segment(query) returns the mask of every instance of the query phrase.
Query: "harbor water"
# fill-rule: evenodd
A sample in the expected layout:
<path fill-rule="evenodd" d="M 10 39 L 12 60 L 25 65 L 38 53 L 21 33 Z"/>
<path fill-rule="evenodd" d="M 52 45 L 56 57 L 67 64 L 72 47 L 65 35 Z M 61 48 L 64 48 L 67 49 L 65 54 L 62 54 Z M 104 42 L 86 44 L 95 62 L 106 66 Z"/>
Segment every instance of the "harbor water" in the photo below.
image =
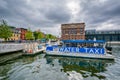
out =
<path fill-rule="evenodd" d="M 59 57 L 45 56 L 45 54 L 38 54 L 34 56 L 23 56 L 13 59 L 10 60 L 0 64 L 0 80 L 120 80 L 120 46 L 114 46 L 113 49 L 113 55 L 115 56 L 115 60 L 103 60 L 93 59 L 77 58 L 63 57 Z"/>

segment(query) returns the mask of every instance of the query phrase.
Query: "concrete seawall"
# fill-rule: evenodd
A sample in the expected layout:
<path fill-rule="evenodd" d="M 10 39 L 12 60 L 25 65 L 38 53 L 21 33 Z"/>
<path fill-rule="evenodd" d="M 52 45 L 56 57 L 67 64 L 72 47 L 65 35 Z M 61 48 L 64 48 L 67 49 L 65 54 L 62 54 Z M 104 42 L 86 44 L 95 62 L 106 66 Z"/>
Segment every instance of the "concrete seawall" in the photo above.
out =
<path fill-rule="evenodd" d="M 115 44 L 120 45 L 120 41 L 109 41 L 106 43 L 111 44 Z"/>
<path fill-rule="evenodd" d="M 22 44 L 10 43 L 3 43 L 1 44 L 0 45 L 0 54 L 1 54 L 5 53 L 3 54 L 11 52 L 19 51 L 24 49 L 24 45 Z"/>

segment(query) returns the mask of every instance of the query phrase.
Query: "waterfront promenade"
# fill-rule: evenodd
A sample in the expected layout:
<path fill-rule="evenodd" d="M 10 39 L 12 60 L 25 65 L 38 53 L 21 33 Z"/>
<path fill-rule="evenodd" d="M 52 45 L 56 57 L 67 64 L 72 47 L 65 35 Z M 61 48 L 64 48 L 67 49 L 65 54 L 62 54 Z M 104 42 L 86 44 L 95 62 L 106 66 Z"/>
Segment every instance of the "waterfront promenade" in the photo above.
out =
<path fill-rule="evenodd" d="M 20 51 L 24 49 L 23 45 L 24 46 L 25 45 L 18 43 L 1 43 L 0 46 L 0 54 L 3 54 L 11 52 Z"/>
<path fill-rule="evenodd" d="M 41 51 L 39 50 L 43 48 L 44 49 L 45 49 L 44 45 L 46 44 L 42 44 L 37 42 L 30 42 L 28 43 L 1 43 L 0 46 L 0 54 L 6 54 L 12 52 L 20 51 L 28 53 L 35 53 Z"/>
<path fill-rule="evenodd" d="M 44 45 L 46 44 L 41 44 L 36 42 L 32 42 L 30 43 L 1 43 L 0 46 L 0 64 L 2 64 L 3 62 L 3 64 L 7 61 L 17 58 L 23 55 L 35 55 L 37 53 L 43 52 L 45 49 Z"/>

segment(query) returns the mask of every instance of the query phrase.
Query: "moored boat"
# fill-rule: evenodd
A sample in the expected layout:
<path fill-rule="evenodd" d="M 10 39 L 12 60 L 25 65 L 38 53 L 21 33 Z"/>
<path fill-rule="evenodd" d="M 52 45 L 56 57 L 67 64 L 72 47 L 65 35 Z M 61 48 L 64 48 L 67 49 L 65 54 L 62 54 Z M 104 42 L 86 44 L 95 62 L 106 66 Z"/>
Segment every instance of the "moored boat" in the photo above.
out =
<path fill-rule="evenodd" d="M 108 54 L 107 51 L 105 47 L 105 41 L 99 40 L 93 41 L 95 40 L 62 40 L 62 46 L 54 45 L 48 45 L 46 48 L 46 55 L 58 56 L 62 56 L 77 57 L 87 58 L 100 59 L 114 59 L 114 56 L 112 54 Z"/>
<path fill-rule="evenodd" d="M 39 44 L 35 43 L 36 44 L 26 44 L 23 55 L 36 55 L 34 54 L 40 53 L 45 51 L 45 46 L 44 48 L 43 44 Z"/>

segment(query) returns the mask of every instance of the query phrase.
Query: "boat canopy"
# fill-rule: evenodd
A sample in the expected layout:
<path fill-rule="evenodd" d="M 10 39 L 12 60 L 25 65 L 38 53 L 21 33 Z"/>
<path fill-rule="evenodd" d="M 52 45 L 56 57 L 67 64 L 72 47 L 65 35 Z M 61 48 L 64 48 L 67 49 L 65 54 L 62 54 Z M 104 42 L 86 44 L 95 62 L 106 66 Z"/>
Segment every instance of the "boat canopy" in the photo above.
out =
<path fill-rule="evenodd" d="M 65 43 L 105 43 L 105 41 L 103 40 L 61 40 Z"/>

